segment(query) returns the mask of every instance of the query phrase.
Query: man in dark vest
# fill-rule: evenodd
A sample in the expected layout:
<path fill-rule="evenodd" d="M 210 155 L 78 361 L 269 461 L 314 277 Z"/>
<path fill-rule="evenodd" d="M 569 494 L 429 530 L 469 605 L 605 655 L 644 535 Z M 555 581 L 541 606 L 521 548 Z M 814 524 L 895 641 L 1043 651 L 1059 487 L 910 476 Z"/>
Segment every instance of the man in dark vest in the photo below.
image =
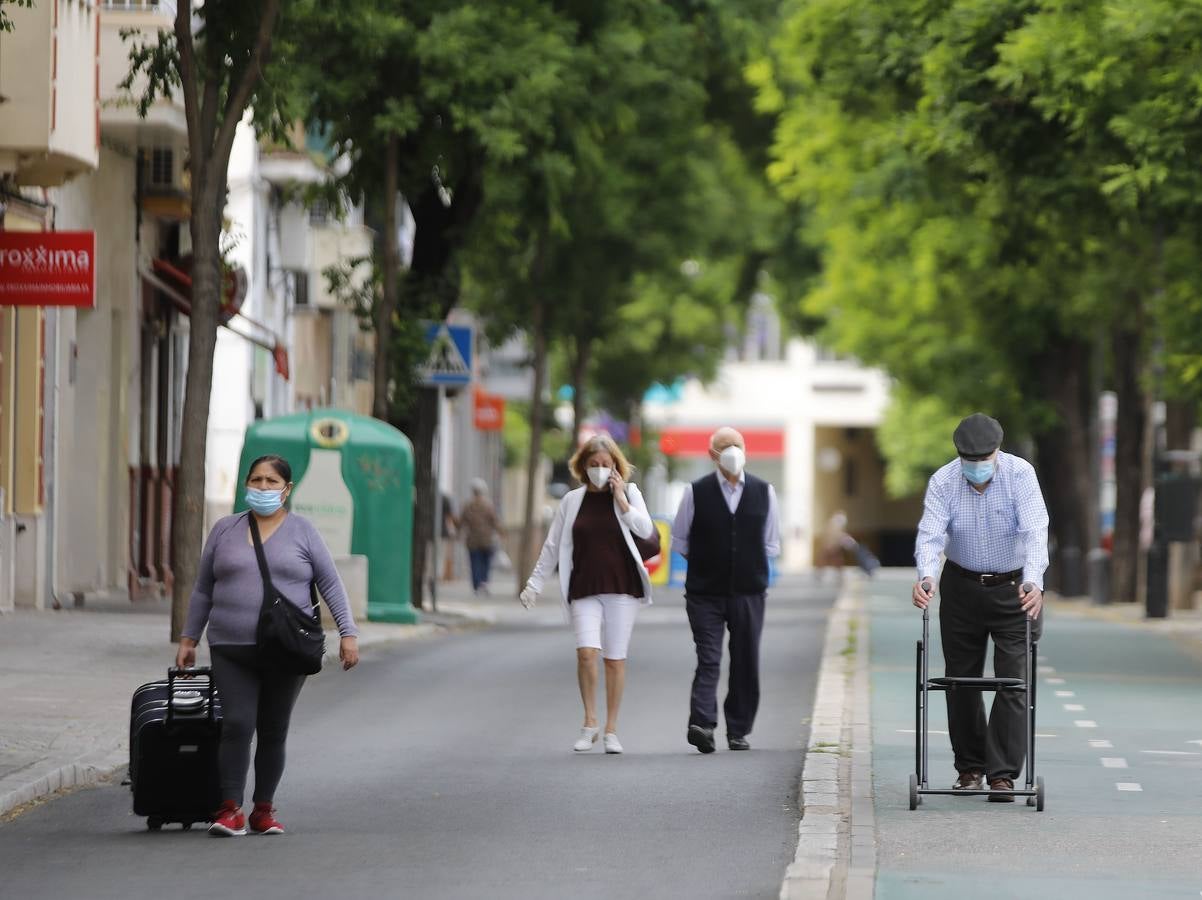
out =
<path fill-rule="evenodd" d="M 687 612 L 697 653 L 687 740 L 705 754 L 715 750 L 714 729 L 717 724 L 717 693 L 725 632 L 729 631 L 730 662 L 728 692 L 724 704 L 728 749 L 747 750 L 759 700 L 759 651 L 769 573 L 769 558 L 780 555 L 780 539 L 776 497 L 772 485 L 745 472 L 745 447 L 742 435 L 731 427 L 720 428 L 711 436 L 709 453 L 719 470 L 687 486 L 672 528 L 672 549 L 689 560 L 685 590 Z"/>

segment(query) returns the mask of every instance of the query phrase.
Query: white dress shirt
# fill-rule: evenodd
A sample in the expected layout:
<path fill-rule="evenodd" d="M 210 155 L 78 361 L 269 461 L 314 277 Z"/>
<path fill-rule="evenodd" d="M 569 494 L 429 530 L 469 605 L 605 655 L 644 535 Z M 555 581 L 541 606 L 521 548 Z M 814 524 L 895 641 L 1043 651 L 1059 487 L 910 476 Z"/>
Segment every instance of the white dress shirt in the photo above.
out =
<path fill-rule="evenodd" d="M 1049 518 L 1034 469 L 1026 460 L 999 451 L 994 476 L 983 492 L 977 491 L 963 475 L 958 458 L 939 469 L 930 479 L 924 501 L 924 512 L 918 527 L 916 556 L 919 578 L 935 578 L 940 554 L 965 569 L 985 573 L 1002 573 L 1022 569 L 1022 582 L 1031 582 L 1042 590 L 1044 573 L 1049 563 L 1047 548 Z"/>
<path fill-rule="evenodd" d="M 687 558 L 690 532 L 694 516 L 694 501 L 691 482 L 686 487 L 672 527 L 671 549 Z M 781 548 L 777 499 L 772 484 L 768 483 L 768 497 L 769 503 L 763 538 L 766 554 L 770 558 L 779 557 Z M 746 480 L 745 473 L 740 473 L 737 483 L 732 484 L 720 471 L 715 471 L 713 478 L 717 478 L 732 515 L 737 510 L 743 494 Z"/>

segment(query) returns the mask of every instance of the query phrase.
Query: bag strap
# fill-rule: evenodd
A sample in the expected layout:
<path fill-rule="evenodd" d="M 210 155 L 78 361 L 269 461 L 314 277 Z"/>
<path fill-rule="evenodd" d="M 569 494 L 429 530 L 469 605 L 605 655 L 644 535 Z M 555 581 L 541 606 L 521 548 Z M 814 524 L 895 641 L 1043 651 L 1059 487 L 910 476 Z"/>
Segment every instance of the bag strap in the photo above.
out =
<path fill-rule="evenodd" d="M 252 512 L 246 512 L 250 530 L 263 583 L 266 589 L 264 603 L 268 594 L 274 595 L 279 594 L 272 582 L 256 518 Z M 311 581 L 310 588 L 311 610 L 315 617 L 319 615 L 315 584 Z"/>

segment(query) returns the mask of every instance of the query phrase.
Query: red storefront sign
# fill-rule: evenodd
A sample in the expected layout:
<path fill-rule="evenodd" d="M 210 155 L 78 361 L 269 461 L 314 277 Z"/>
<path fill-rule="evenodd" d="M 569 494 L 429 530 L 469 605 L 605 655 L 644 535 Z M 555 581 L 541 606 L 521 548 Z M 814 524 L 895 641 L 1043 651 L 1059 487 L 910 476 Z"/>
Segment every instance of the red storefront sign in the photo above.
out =
<path fill-rule="evenodd" d="M 0 306 L 84 307 L 94 309 L 96 292 L 96 241 L 94 232 L 30 232 L 0 231 Z"/>
<path fill-rule="evenodd" d="M 474 425 L 477 430 L 486 431 L 499 431 L 503 428 L 505 401 L 503 397 L 476 390 L 474 394 Z"/>
<path fill-rule="evenodd" d="M 668 427 L 662 430 L 659 441 L 661 452 L 668 456 L 681 457 L 703 457 L 708 455 L 710 438 L 715 428 L 700 428 Z M 784 433 L 782 429 L 739 429 L 744 438 L 746 455 L 750 458 L 781 458 L 784 454 Z"/>

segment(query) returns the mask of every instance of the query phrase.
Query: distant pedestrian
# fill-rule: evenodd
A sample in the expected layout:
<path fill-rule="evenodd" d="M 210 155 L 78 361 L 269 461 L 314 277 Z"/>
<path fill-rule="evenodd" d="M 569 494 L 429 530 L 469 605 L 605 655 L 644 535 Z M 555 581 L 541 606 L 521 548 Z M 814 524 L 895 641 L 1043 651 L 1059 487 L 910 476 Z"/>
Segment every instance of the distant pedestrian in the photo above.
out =
<path fill-rule="evenodd" d="M 584 486 L 568 492 L 560 502 L 536 565 L 519 597 L 527 609 L 534 605 L 547 580 L 558 568 L 561 593 L 576 635 L 578 681 L 584 708 L 584 722 L 573 748 L 585 752 L 597 741 L 599 729 L 595 703 L 598 653 L 604 657 L 607 709 L 603 748 L 608 753 L 623 753 L 616 729 L 625 680 L 625 662 L 638 608 L 651 603 L 651 584 L 633 537 L 650 538 L 655 528 L 637 486 L 627 481 L 632 468 L 610 436 L 600 435 L 589 439 L 571 458 L 569 470 Z"/>
<path fill-rule="evenodd" d="M 769 559 L 780 555 L 780 535 L 776 494 L 771 484 L 745 472 L 745 443 L 740 432 L 725 426 L 710 436 L 709 453 L 718 470 L 691 483 L 684 493 L 672 529 L 672 548 L 688 560 L 685 590 L 686 608 L 695 643 L 697 663 L 693 682 L 687 741 L 705 754 L 715 750 L 714 731 L 717 724 L 717 694 L 724 636 L 729 632 L 730 665 L 728 691 L 724 704 L 728 749 L 747 750 L 759 702 L 759 653 L 769 575 Z"/>
<path fill-rule="evenodd" d="M 946 677 L 982 677 L 989 638 L 994 641 L 994 672 L 997 677 L 1027 677 L 1024 614 L 1032 619 L 1032 640 L 1037 640 L 1042 630 L 1043 576 L 1047 566 L 1048 515 L 1035 471 L 1026 460 L 1000 451 L 1003 428 L 992 418 L 978 412 L 961 421 L 952 436 L 958 458 L 941 467 L 929 480 L 916 546 L 918 580 L 913 589 L 913 605 L 925 610 L 934 595 L 940 553 L 947 554 L 938 586 L 942 594 L 939 616 Z M 991 791 L 1010 791 L 1023 768 L 1026 752 L 1024 696 L 1019 692 L 996 692 L 987 724 L 981 694 L 975 691 L 946 692 L 950 736 L 958 778 L 952 790 L 982 790 L 987 777 Z M 990 801 L 1013 802 L 1012 794 L 990 794 Z"/>
<path fill-rule="evenodd" d="M 359 662 L 357 632 L 345 590 L 330 553 L 317 529 L 305 518 L 288 512 L 284 505 L 293 488 L 290 464 L 279 456 L 261 456 L 251 464 L 244 495 L 251 511 L 218 520 L 206 541 L 176 657 L 177 667 L 194 666 L 196 647 L 207 626 L 214 682 L 221 700 L 224 718 L 219 749 L 219 772 L 223 801 L 209 830 L 215 836 L 245 835 L 247 822 L 242 812 L 252 736 L 256 734 L 254 807 L 249 819 L 250 831 L 261 834 L 281 834 L 284 830 L 273 809 L 274 795 L 283 773 L 290 716 L 306 677 L 282 671 L 260 656 L 256 644 L 256 629 L 265 592 L 250 527 L 251 516 L 257 524 L 272 583 L 281 595 L 301 609 L 311 609 L 311 588 L 314 584 L 326 601 L 340 632 L 340 660 L 348 671 Z"/>
<path fill-rule="evenodd" d="M 499 518 L 489 495 L 488 484 L 480 477 L 471 482 L 472 497 L 463 507 L 459 520 L 469 558 L 473 592 L 487 594 L 492 560 L 497 548 L 500 534 Z"/>
<path fill-rule="evenodd" d="M 829 519 L 822 535 L 817 571 L 819 580 L 823 580 L 826 570 L 833 570 L 836 585 L 842 582 L 846 551 L 854 549 L 856 542 L 847 532 L 847 516 L 842 510 L 838 510 Z"/>

